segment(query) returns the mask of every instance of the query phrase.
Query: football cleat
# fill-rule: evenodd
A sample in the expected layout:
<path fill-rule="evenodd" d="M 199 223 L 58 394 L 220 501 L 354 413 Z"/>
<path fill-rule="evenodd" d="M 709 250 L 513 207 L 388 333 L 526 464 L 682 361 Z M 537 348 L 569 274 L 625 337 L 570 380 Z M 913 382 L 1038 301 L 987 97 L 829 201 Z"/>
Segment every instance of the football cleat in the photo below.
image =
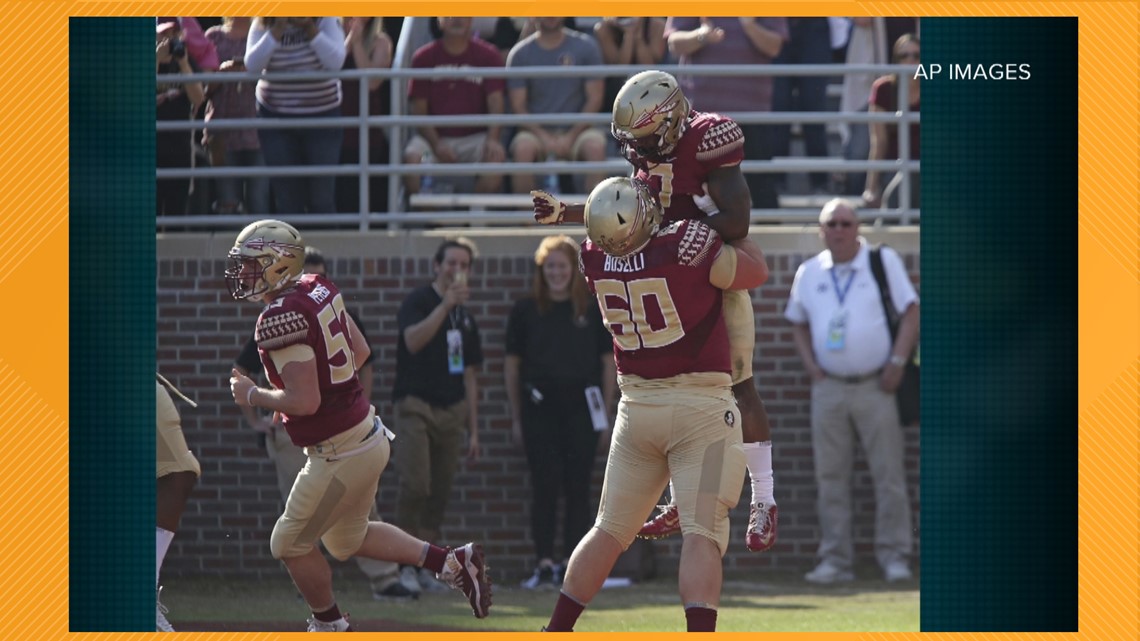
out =
<path fill-rule="evenodd" d="M 657 539 L 667 537 L 679 533 L 681 529 L 678 509 L 675 504 L 657 506 L 661 512 L 654 518 L 644 524 L 637 534 L 637 538 L 650 539 Z"/>
<path fill-rule="evenodd" d="M 469 543 L 461 547 L 449 550 L 442 571 L 437 574 L 438 579 L 451 587 L 464 593 L 467 597 L 476 618 L 486 618 L 492 603 L 492 594 L 491 579 L 487 576 L 484 555 L 481 545 Z"/>
<path fill-rule="evenodd" d="M 314 617 L 310 617 L 307 621 L 308 626 L 307 632 L 355 632 L 347 620 L 347 613 L 343 617 L 333 622 L 326 622 L 318 620 Z"/>
<path fill-rule="evenodd" d="M 769 504 L 761 501 L 751 504 L 750 515 L 746 536 L 746 548 L 752 552 L 760 552 L 770 550 L 774 545 L 777 538 L 778 507 L 775 503 Z"/>

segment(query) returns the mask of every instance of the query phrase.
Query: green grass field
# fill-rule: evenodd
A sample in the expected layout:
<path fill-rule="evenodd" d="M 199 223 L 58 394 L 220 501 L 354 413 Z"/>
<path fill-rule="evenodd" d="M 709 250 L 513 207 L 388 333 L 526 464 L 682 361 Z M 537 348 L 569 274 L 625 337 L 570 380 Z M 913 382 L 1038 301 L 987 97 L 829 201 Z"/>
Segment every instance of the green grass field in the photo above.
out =
<path fill-rule="evenodd" d="M 919 631 L 919 596 L 917 581 L 888 589 L 882 581 L 859 581 L 839 587 L 819 588 L 797 579 L 766 582 L 727 579 L 718 616 L 718 631 Z M 492 613 L 486 620 L 476 620 L 460 593 L 424 594 L 419 600 L 408 602 L 373 601 L 365 579 L 336 578 L 338 603 L 359 631 L 538 631 L 548 620 L 558 593 L 554 591 L 528 591 L 512 585 L 495 585 Z M 173 579 L 164 582 L 163 603 L 170 608 L 169 620 L 178 631 L 226 630 L 303 631 L 308 611 L 287 579 L 260 581 L 225 581 L 218 579 Z M 602 590 L 579 620 L 576 632 L 616 632 L 685 631 L 685 621 L 676 591 L 676 578 L 661 578 L 629 587 Z"/>

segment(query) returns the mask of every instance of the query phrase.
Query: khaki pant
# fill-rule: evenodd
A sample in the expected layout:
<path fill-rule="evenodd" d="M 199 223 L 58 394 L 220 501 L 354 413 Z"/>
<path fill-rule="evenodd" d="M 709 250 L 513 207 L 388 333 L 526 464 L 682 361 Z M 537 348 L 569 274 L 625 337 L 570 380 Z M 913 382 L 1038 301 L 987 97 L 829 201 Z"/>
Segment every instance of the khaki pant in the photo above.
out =
<path fill-rule="evenodd" d="M 156 382 L 156 430 L 156 479 L 173 473 L 189 471 L 200 477 L 200 464 L 188 448 L 181 428 L 180 417 L 168 392 L 164 386 Z"/>
<path fill-rule="evenodd" d="M 438 542 L 446 508 L 465 439 L 468 409 L 465 400 L 444 408 L 437 408 L 414 396 L 408 396 L 396 403 L 396 420 L 395 461 L 400 477 L 400 490 L 397 505 L 396 524 L 410 534 L 430 542 Z"/>
<path fill-rule="evenodd" d="M 860 383 L 849 383 L 827 378 L 813 384 L 811 405 L 812 439 L 818 495 L 817 505 L 821 531 L 818 556 L 840 568 L 850 569 L 853 561 L 851 481 L 857 434 L 865 452 L 875 488 L 876 510 L 874 546 L 876 558 L 882 568 L 895 561 L 907 561 L 912 549 L 911 516 L 903 463 L 903 440 L 894 396 L 883 392 L 876 377 Z"/>
<path fill-rule="evenodd" d="M 674 497 L 679 510 L 682 533 L 701 535 L 714 541 L 723 556 L 729 539 L 728 512 L 738 503 L 746 468 L 740 425 L 740 413 L 731 392 L 729 375 L 716 373 L 682 375 L 654 382 L 622 376 L 622 395 L 606 470 L 596 527 L 612 535 L 625 549 L 629 546 L 669 480 L 673 479 Z"/>
<path fill-rule="evenodd" d="M 299 473 L 309 461 L 302 448 L 295 446 L 283 428 L 277 428 L 268 433 L 266 442 L 270 459 L 274 462 L 277 476 L 277 484 L 283 501 L 287 501 Z M 357 564 L 365 575 L 369 578 L 372 589 L 380 591 L 398 580 L 398 565 L 392 562 L 360 557 L 353 557 Z M 381 521 L 373 500 L 368 516 L 368 521 Z"/>

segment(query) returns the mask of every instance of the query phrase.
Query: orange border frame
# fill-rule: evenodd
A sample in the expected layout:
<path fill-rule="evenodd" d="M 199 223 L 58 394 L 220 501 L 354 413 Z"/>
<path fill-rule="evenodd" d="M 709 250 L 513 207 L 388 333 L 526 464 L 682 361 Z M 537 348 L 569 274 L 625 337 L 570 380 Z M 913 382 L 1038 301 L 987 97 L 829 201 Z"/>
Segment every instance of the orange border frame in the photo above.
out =
<path fill-rule="evenodd" d="M 1038 639 L 1138 639 L 1140 544 L 1140 468 L 1138 346 L 1140 339 L 1140 241 L 1140 163 L 1138 118 L 1140 91 L 1140 5 L 1136 2 L 804 2 L 719 2 L 717 15 L 1073 16 L 1079 17 L 1079 211 L 1077 215 L 1079 290 L 1079 628 L 1076 634 L 1014 633 L 765 633 L 767 639 Z M 68 282 L 68 16 L 226 15 L 239 6 L 243 14 L 357 15 L 380 7 L 371 3 L 336 2 L 218 3 L 70 2 L 7 2 L 0 6 L 6 37 L 0 38 L 0 85 L 7 90 L 0 119 L 5 144 L 0 147 L 0 209 L 9 260 L 0 283 L 26 284 L 18 290 L 35 320 L 14 314 L 0 315 L 0 334 L 10 339 L 0 344 L 0 410 L 6 434 L 26 434 L 42 440 L 34 456 L 10 458 L 0 479 L 0 494 L 8 505 L 0 528 L 6 540 L 0 594 L 9 612 L 6 638 L 35 640 L 71 637 L 68 627 L 68 331 L 68 291 L 44 285 Z M 551 4 L 498 2 L 441 2 L 429 7 L 439 14 L 526 15 L 551 14 Z M 615 13 L 615 4 L 590 1 L 552 7 L 573 16 Z M 188 639 L 272 639 L 281 635 L 266 633 L 186 633 Z M 665 0 L 653 4 L 653 13 L 690 15 L 696 5 Z M 422 3 L 398 2 L 382 5 L 387 15 L 424 14 Z M 87 633 L 87 639 L 142 639 L 140 633 Z M 1059 519 L 1074 518 L 1065 506 L 1053 506 Z M 451 634 L 417 633 L 415 637 L 450 638 Z M 636 633 L 629 636 L 659 639 L 661 634 Z M 1118 300 L 1106 314 L 1104 302 Z"/>

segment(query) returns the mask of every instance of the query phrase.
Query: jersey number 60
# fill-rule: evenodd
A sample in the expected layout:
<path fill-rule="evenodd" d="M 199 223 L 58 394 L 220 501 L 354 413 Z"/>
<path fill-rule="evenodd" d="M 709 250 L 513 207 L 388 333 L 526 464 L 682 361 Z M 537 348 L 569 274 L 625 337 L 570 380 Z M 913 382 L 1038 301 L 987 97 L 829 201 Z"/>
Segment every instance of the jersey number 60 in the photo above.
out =
<path fill-rule="evenodd" d="M 609 279 L 595 281 L 595 289 L 603 317 L 610 328 L 616 342 L 623 351 L 630 351 L 642 348 L 657 348 L 669 345 L 683 338 L 685 334 L 675 303 L 664 278 L 647 278 L 626 282 Z M 663 319 L 663 326 L 655 328 L 650 325 L 647 315 L 647 304 L 649 299 L 654 299 Z M 611 304 L 615 298 L 625 305 L 616 307 Z"/>

